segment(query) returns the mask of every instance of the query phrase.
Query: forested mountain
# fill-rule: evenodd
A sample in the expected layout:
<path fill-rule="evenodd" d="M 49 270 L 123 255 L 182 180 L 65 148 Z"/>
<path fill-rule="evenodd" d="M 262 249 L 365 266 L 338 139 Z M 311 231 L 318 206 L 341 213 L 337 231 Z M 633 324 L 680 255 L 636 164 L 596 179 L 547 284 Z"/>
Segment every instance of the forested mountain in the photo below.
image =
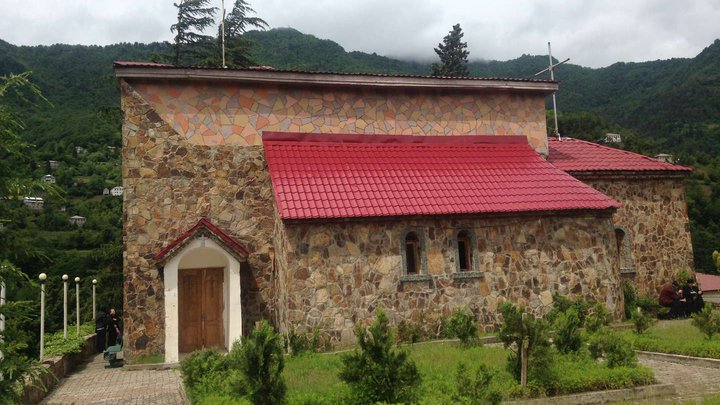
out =
<path fill-rule="evenodd" d="M 86 268 L 86 274 L 108 273 L 107 281 L 119 291 L 121 278 L 108 274 L 121 268 L 120 204 L 118 200 L 98 197 L 104 187 L 116 185 L 120 178 L 120 152 L 108 150 L 106 146 L 120 146 L 120 122 L 119 95 L 112 68 L 113 60 L 149 61 L 171 52 L 169 44 L 120 44 L 108 46 L 14 46 L 0 40 L 0 75 L 31 71 L 31 77 L 50 102 L 22 108 L 26 139 L 36 145 L 30 162 L 18 162 L 18 172 L 36 178 L 49 171 L 47 159 L 64 162 L 55 173 L 59 184 L 66 192 L 65 200 L 49 201 L 49 207 L 67 206 L 67 213 L 47 212 L 32 215 L 21 206 L 12 218 L 20 222 L 7 226 L 28 242 L 35 234 L 42 237 L 39 243 L 51 248 L 42 261 L 25 258 L 17 261 L 30 275 L 44 271 L 60 274 L 75 268 Z M 651 155 L 660 152 L 673 153 L 684 164 L 695 165 L 696 171 L 688 181 L 689 208 L 697 269 L 714 270 L 711 255 L 713 249 L 720 249 L 720 95 L 720 40 L 694 58 L 636 63 L 618 63 L 597 70 L 566 63 L 555 70 L 560 84 L 558 103 L 561 114 L 560 130 L 563 135 L 596 140 L 605 132 L 620 132 L 626 141 L 622 147 Z M 301 33 L 290 28 L 253 31 L 245 35 L 255 43 L 252 57 L 257 64 L 286 69 L 428 75 L 431 63 L 402 61 L 373 54 L 346 51 L 337 43 Z M 470 75 L 493 77 L 530 77 L 547 66 L 547 56 L 524 55 L 511 61 L 470 62 Z M 87 226 L 80 230 L 66 225 L 66 217 L 77 213 L 89 217 Z M 75 153 L 75 145 L 89 149 L 87 154 Z M 116 303 L 119 296 L 107 297 Z"/>

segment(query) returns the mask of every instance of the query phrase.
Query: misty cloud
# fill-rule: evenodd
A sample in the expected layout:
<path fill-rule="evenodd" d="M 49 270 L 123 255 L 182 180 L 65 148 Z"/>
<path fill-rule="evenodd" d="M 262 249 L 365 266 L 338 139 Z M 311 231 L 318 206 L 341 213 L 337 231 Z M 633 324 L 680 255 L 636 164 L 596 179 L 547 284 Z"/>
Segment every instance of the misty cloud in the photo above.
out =
<path fill-rule="evenodd" d="M 436 58 L 433 49 L 457 22 L 462 26 L 472 59 L 507 60 L 526 54 L 545 54 L 547 41 L 553 42 L 553 52 L 560 60 L 570 56 L 573 63 L 594 67 L 606 66 L 619 61 L 640 61 L 694 56 L 720 36 L 720 1 L 621 0 L 589 1 L 565 0 L 548 1 L 532 0 L 495 1 L 385 0 L 346 1 L 326 0 L 251 0 L 252 7 L 273 27 L 293 27 L 302 32 L 337 42 L 348 51 L 356 50 L 406 59 L 431 60 Z M 0 39 L 19 45 L 66 43 L 75 44 L 108 44 L 120 42 L 146 42 L 171 40 L 170 26 L 177 16 L 172 0 L 130 0 L 118 1 L 96 0 L 65 0 L 61 2 L 46 0 L 0 0 L 3 17 L 0 21 Z M 229 8 L 234 0 L 226 0 Z M 212 0 L 218 7 L 221 0 Z"/>

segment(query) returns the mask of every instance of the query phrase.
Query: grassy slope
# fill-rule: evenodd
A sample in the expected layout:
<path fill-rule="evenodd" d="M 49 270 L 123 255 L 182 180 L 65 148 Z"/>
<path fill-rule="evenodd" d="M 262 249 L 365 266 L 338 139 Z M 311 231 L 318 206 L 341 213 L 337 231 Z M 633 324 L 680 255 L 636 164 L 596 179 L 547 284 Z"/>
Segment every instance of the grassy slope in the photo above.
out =
<path fill-rule="evenodd" d="M 519 386 L 505 369 L 506 359 L 508 351 L 499 347 L 480 347 L 464 348 L 455 343 L 429 343 L 415 345 L 408 348 L 421 373 L 423 380 L 421 387 L 420 404 L 437 404 L 454 403 L 453 396 L 455 389 L 455 376 L 457 365 L 463 361 L 473 376 L 478 364 L 485 364 L 496 373 L 494 384 L 505 394 L 517 392 Z M 309 354 L 287 359 L 285 373 L 289 404 L 313 403 L 318 404 L 332 404 L 341 403 L 350 390 L 337 376 L 341 366 L 341 354 Z M 558 394 L 563 394 L 593 390 L 620 388 L 648 384 L 654 381 L 651 370 L 643 367 L 610 369 L 581 357 L 561 357 L 548 372 L 557 377 L 551 389 Z M 246 404 L 246 401 L 233 399 L 226 396 L 216 395 L 203 398 L 202 404 Z"/>

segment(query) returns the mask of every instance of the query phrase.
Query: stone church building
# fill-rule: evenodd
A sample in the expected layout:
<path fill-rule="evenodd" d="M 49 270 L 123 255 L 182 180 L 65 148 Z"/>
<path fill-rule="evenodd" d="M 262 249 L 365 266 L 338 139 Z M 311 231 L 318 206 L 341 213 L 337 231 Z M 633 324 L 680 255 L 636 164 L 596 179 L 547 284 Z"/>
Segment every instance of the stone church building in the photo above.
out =
<path fill-rule="evenodd" d="M 545 118 L 545 98 L 557 90 L 557 82 L 523 79 L 445 78 L 246 69 L 181 68 L 148 63 L 118 62 L 114 67 L 120 83 L 123 112 L 124 286 L 125 351 L 129 357 L 164 352 L 166 362 L 177 362 L 180 354 L 208 346 L 227 348 L 258 321 L 266 318 L 281 331 L 319 329 L 322 338 L 334 346 L 354 343 L 354 324 L 370 322 L 376 309 L 383 307 L 392 321 L 406 320 L 433 326 L 459 306 L 472 309 L 483 328 L 492 328 L 498 321 L 498 305 L 509 299 L 542 316 L 550 307 L 553 293 L 597 300 L 606 304 L 618 318 L 622 312 L 622 279 L 633 279 L 640 291 L 653 292 L 679 270 L 692 271 L 692 256 L 683 181 L 690 169 L 600 145 L 572 139 L 548 139 Z"/>

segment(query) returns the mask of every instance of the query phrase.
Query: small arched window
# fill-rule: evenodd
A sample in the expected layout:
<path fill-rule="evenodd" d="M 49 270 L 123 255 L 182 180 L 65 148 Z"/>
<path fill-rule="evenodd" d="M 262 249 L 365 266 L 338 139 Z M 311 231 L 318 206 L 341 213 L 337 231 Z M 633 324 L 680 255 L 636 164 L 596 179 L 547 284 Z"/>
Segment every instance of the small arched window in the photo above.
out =
<path fill-rule="evenodd" d="M 467 271 L 473 271 L 473 258 L 472 239 L 467 231 L 462 230 L 457 235 L 457 248 L 458 266 L 458 270 L 462 272 Z"/>
<path fill-rule="evenodd" d="M 420 274 L 420 241 L 417 233 L 413 231 L 406 234 L 404 243 L 405 247 L 405 270 L 407 275 L 415 275 Z"/>
<path fill-rule="evenodd" d="M 634 272 L 634 263 L 632 251 L 632 246 L 630 236 L 622 226 L 615 226 L 615 238 L 617 253 L 619 267 L 621 273 L 630 273 Z"/>

